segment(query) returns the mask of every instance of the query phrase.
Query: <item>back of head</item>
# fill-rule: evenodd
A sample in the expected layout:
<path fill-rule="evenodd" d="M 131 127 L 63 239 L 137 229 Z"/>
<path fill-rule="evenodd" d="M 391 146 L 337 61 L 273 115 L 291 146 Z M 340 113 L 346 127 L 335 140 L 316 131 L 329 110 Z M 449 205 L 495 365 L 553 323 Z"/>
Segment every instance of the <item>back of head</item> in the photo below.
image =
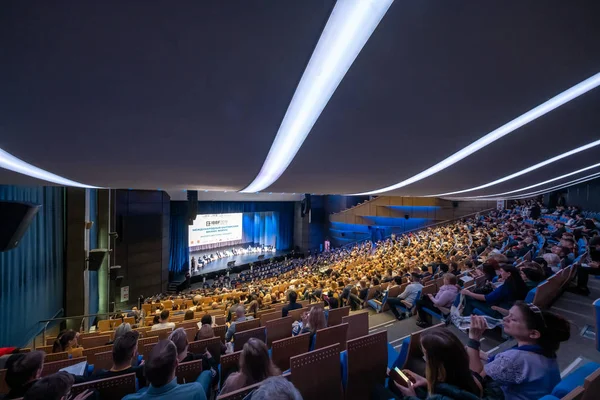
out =
<path fill-rule="evenodd" d="M 428 390 L 431 395 L 436 384 L 442 382 L 455 386 L 463 390 L 470 392 L 479 396 L 480 391 L 474 380 L 469 367 L 469 357 L 463 345 L 457 337 L 449 330 L 445 328 L 437 328 L 425 332 L 421 338 L 421 345 L 425 352 L 426 360 L 426 377 L 428 384 Z"/>
<path fill-rule="evenodd" d="M 187 310 L 184 316 L 184 320 L 190 320 L 194 319 L 194 311 L 190 310 Z"/>
<path fill-rule="evenodd" d="M 519 270 L 515 267 L 511 265 L 504 265 L 501 267 L 505 272 L 509 272 L 511 274 L 509 278 L 504 283 L 511 286 L 515 297 L 518 300 L 523 300 L 526 296 L 528 291 L 527 287 L 522 278 Z"/>
<path fill-rule="evenodd" d="M 136 355 L 137 349 L 138 344 L 139 332 L 135 331 L 130 331 L 123 334 L 123 335 L 116 339 L 113 345 L 112 355 L 114 364 L 120 366 L 131 362 L 132 358 Z"/>
<path fill-rule="evenodd" d="M 273 376 L 263 381 L 263 383 L 252 394 L 252 400 L 302 400 L 302 397 L 300 393 L 290 381 L 280 376 Z"/>
<path fill-rule="evenodd" d="M 57 372 L 57 373 L 50 375 L 39 380 L 27 391 L 24 397 L 24 400 L 60 400 L 66 397 L 69 393 L 74 382 L 74 379 L 72 375 L 66 372 Z"/>
<path fill-rule="evenodd" d="M 208 313 L 201 318 L 201 324 L 204 325 L 212 325 L 212 318 Z"/>
<path fill-rule="evenodd" d="M 5 379 L 7 385 L 12 388 L 18 388 L 24 385 L 30 381 L 37 378 L 37 374 L 42 368 L 45 355 L 42 351 L 33 351 L 29 353 L 20 353 L 11 355 L 6 362 L 5 367 L 7 369 Z"/>
<path fill-rule="evenodd" d="M 320 306 L 314 306 L 310 311 L 308 318 L 308 324 L 310 328 L 311 332 L 315 332 L 320 329 L 326 328 L 327 326 L 326 320 L 323 308 Z"/>
<path fill-rule="evenodd" d="M 275 367 L 270 358 L 267 347 L 263 341 L 252 337 L 244 346 L 240 358 L 240 372 L 246 377 L 246 385 L 257 383 L 269 377 L 279 375 L 280 371 Z"/>
<path fill-rule="evenodd" d="M 127 332 L 133 331 L 132 330 L 131 325 L 128 323 L 121 323 L 123 324 L 119 325 L 115 331 L 114 338 L 115 343 L 117 339 L 122 336 Z"/>
<path fill-rule="evenodd" d="M 419 275 L 415 273 L 411 273 L 411 281 L 414 282 L 420 282 L 420 275 Z"/>
<path fill-rule="evenodd" d="M 296 303 L 297 299 L 297 293 L 293 290 L 291 290 L 288 295 L 290 303 Z"/>
<path fill-rule="evenodd" d="M 157 343 L 152 350 L 145 365 L 144 370 L 145 375 L 149 382 L 155 387 L 161 387 L 168 383 L 173 379 L 177 365 L 177 349 L 174 343 L 169 340 L 162 340 Z"/>
<path fill-rule="evenodd" d="M 236 316 L 239 318 L 245 316 L 245 310 L 244 306 L 240 305 L 235 309 L 236 313 Z"/>
<path fill-rule="evenodd" d="M 447 273 L 443 275 L 444 280 L 450 285 L 456 285 L 457 283 L 457 279 L 455 275 L 451 273 Z"/>
<path fill-rule="evenodd" d="M 187 349 L 188 345 L 187 336 L 185 330 L 182 328 L 177 328 L 169 335 L 168 339 L 172 341 L 175 345 L 176 346 L 178 355 L 182 353 Z"/>
<path fill-rule="evenodd" d="M 168 320 L 169 316 L 170 315 L 169 310 L 165 309 L 160 314 L 160 318 L 161 322 L 166 322 Z"/>
<path fill-rule="evenodd" d="M 402 278 L 400 276 L 396 276 L 395 278 L 394 276 L 394 283 L 397 285 L 401 285 L 402 283 Z"/>
<path fill-rule="evenodd" d="M 53 345 L 53 353 L 65 351 L 68 346 L 69 342 L 74 339 L 75 339 L 76 335 L 75 331 L 71 329 L 67 330 L 66 330 L 59 334 Z"/>

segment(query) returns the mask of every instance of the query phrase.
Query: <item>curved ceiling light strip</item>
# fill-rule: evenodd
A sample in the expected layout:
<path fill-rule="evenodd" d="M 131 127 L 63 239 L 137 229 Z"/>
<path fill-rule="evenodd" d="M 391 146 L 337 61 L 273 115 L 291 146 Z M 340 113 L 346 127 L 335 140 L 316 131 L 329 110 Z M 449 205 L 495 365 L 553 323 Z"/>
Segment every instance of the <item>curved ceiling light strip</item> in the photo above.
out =
<path fill-rule="evenodd" d="M 525 125 L 574 99 L 599 86 L 600 86 L 600 72 L 591 77 L 566 90 L 540 105 L 491 132 L 454 154 L 429 168 L 414 176 L 396 184 L 383 188 L 367 192 L 356 194 L 354 195 L 371 195 L 378 194 L 401 188 L 426 178 L 447 168 L 474 153 Z"/>
<path fill-rule="evenodd" d="M 501 196 L 511 194 L 522 191 L 530 189 L 550 183 L 574 175 L 596 168 L 600 167 L 600 163 L 598 163 L 569 173 L 568 173 L 539 183 L 518 189 L 506 192 L 487 195 L 474 196 L 466 197 L 458 197 L 455 199 L 473 199 L 493 197 Z"/>
<path fill-rule="evenodd" d="M 598 172 L 593 174 L 568 182 L 561 184 L 548 188 L 528 193 L 517 195 L 505 197 L 483 198 L 449 198 L 447 199 L 464 200 L 484 201 L 499 200 L 503 200 L 516 199 L 527 198 L 538 195 L 547 193 L 559 189 L 570 186 L 587 181 L 600 177 L 600 172 Z"/>
<path fill-rule="evenodd" d="M 46 181 L 55 183 L 60 185 L 87 188 L 98 188 L 93 186 L 87 185 L 67 179 L 32 165 L 20 159 L 1 149 L 0 150 L 0 167 L 6 169 L 25 175 Z"/>
<path fill-rule="evenodd" d="M 251 193 L 263 190 L 276 181 L 287 168 L 295 156 L 344 76 L 394 0 L 338 0 L 335 5 L 296 90 L 262 168 L 252 183 L 240 192 Z"/>
<path fill-rule="evenodd" d="M 502 183 L 533 171 L 570 156 L 594 147 L 600 145 L 600 140 L 598 140 L 579 147 L 531 166 L 522 170 L 499 179 L 479 186 L 468 189 L 446 193 L 423 196 L 426 197 L 440 197 L 469 192 L 482 189 Z"/>

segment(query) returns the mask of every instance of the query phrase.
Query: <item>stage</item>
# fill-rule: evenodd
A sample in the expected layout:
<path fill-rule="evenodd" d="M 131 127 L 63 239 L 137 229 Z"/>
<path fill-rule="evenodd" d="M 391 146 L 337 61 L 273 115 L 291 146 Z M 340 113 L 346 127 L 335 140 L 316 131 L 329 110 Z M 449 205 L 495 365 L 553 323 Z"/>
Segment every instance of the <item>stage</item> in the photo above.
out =
<path fill-rule="evenodd" d="M 264 260 L 260 260 L 261 262 L 275 257 L 279 257 L 287 255 L 290 251 L 275 251 L 277 252 L 254 253 L 236 255 L 215 260 L 209 263 L 202 268 L 198 268 L 197 270 L 192 272 L 192 282 L 196 282 L 205 277 L 208 279 L 215 277 L 224 273 L 228 268 L 232 272 L 238 272 L 249 268 L 249 263 L 259 263 L 258 256 L 264 253 Z M 210 252 L 202 251 L 190 253 L 190 261 L 192 256 L 196 258 L 201 257 L 206 254 L 214 253 L 218 250 L 216 249 Z M 229 268 L 227 264 L 232 261 L 236 261 L 235 266 Z"/>

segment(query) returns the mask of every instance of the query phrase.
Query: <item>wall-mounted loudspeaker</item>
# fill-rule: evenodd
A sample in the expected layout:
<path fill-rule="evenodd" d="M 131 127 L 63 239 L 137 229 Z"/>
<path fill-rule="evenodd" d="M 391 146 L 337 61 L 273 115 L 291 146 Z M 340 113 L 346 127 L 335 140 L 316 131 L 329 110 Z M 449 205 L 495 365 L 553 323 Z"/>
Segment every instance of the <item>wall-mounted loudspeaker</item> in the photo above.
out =
<path fill-rule="evenodd" d="M 18 246 L 21 239 L 35 216 L 41 207 L 40 205 L 28 203 L 16 202 L 0 201 L 0 252 L 10 250 Z"/>
<path fill-rule="evenodd" d="M 89 252 L 88 261 L 88 269 L 91 271 L 98 271 L 105 259 L 108 253 L 108 249 L 94 249 Z"/>
<path fill-rule="evenodd" d="M 195 220 L 198 213 L 198 192 L 195 190 L 188 190 L 187 193 L 188 204 L 187 209 L 188 225 L 193 225 L 194 220 Z"/>

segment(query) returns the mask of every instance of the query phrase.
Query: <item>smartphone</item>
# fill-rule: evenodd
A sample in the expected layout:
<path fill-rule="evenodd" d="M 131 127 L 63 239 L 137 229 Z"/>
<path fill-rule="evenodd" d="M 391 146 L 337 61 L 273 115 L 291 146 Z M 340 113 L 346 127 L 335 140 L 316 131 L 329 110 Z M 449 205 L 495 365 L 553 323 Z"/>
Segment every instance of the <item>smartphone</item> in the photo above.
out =
<path fill-rule="evenodd" d="M 402 372 L 398 367 L 394 367 L 392 377 L 396 383 L 405 387 L 408 387 L 410 382 L 411 382 L 407 375 Z"/>

